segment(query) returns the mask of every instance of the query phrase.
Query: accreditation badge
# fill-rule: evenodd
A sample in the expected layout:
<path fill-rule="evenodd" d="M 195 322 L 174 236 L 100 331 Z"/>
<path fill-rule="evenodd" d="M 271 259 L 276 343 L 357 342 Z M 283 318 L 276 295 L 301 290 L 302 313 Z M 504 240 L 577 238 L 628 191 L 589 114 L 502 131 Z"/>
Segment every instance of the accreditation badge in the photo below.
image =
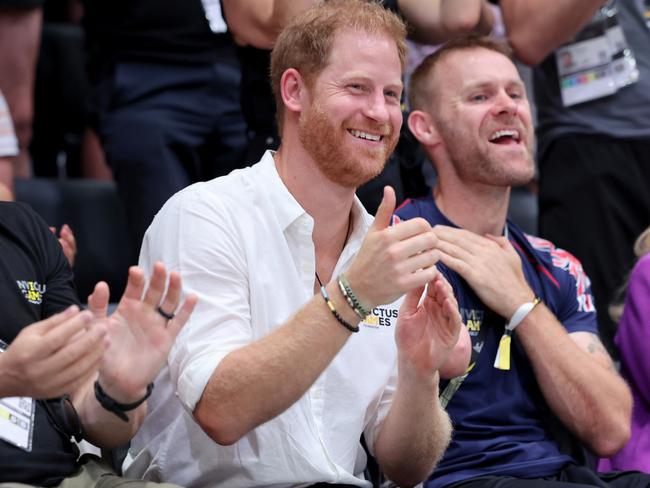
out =
<path fill-rule="evenodd" d="M 618 12 L 614 0 L 611 0 L 596 13 L 587 26 L 580 31 L 573 40 L 557 49 L 555 55 L 559 81 L 563 104 L 567 107 L 614 94 L 621 88 L 636 82 L 639 76 L 635 58 L 627 42 L 622 28 L 619 23 Z"/>
<path fill-rule="evenodd" d="M 0 399 L 0 439 L 20 448 L 31 453 L 32 445 L 35 408 L 35 403 L 34 399 L 27 397 L 11 397 Z M 4 352 L 7 348 L 7 344 L 0 340 L 0 353 Z"/>

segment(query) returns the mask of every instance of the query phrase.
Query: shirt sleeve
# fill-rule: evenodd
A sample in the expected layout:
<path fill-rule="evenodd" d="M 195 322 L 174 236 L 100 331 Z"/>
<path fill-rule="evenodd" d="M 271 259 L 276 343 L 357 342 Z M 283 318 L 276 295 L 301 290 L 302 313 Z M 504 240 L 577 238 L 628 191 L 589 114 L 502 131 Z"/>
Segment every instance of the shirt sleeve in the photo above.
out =
<path fill-rule="evenodd" d="M 619 326 L 615 341 L 619 348 L 622 366 L 632 385 L 641 398 L 650 406 L 650 357 L 647 352 L 648 344 L 650 344 L 650 254 L 646 254 L 637 264 L 631 275 L 628 287 L 623 314 Z"/>
<path fill-rule="evenodd" d="M 591 288 L 591 283 L 579 260 L 570 253 L 560 248 L 555 248 L 550 252 L 554 269 L 554 274 L 560 286 L 556 316 L 569 333 L 578 332 L 588 332 L 598 335 L 598 330 L 596 309 Z"/>
<path fill-rule="evenodd" d="M 57 238 L 50 230 L 46 222 L 30 208 L 26 207 L 33 221 L 34 229 L 40 256 L 39 266 L 44 274 L 45 291 L 41 314 L 44 319 L 64 310 L 73 304 L 81 305 L 79 300 L 74 281 L 74 274 L 66 258 L 61 245 Z"/>
<path fill-rule="evenodd" d="M 181 274 L 184 294 L 193 293 L 198 296 L 198 302 L 192 315 L 179 335 L 168 357 L 171 381 L 182 404 L 189 412 L 193 412 L 210 378 L 222 359 L 232 351 L 250 343 L 252 339 L 247 263 L 237 228 L 235 216 L 217 199 L 190 189 L 178 194 L 165 204 L 146 233 L 140 257 L 140 263 L 148 277 L 155 261 L 162 261 L 169 271 L 176 270 Z"/>

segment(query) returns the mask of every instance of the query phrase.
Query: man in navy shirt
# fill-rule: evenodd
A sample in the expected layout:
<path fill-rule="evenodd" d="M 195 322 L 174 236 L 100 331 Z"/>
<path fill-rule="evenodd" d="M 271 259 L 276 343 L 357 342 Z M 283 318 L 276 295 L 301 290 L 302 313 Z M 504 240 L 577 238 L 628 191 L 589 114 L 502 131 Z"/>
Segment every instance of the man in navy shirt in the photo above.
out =
<path fill-rule="evenodd" d="M 488 38 L 470 37 L 449 43 L 425 60 L 412 76 L 409 94 L 412 112 L 408 124 L 437 170 L 438 181 L 430 196 L 407 202 L 397 210 L 397 220 L 422 217 L 431 223 L 438 238 L 442 271 L 455 289 L 462 315 L 473 341 L 472 361 L 465 377 L 440 386 L 456 431 L 445 457 L 426 483 L 427 487 L 457 486 L 470 487 L 566 486 L 572 482 L 585 486 L 648 486 L 650 476 L 637 474 L 598 475 L 561 450 L 556 432 L 566 429 L 596 455 L 610 455 L 622 447 L 630 435 L 631 395 L 598 338 L 595 308 L 588 279 L 577 259 L 547 241 L 525 234 L 506 218 L 511 187 L 527 183 L 534 176 L 532 122 L 524 86 L 505 46 Z M 552 429 L 549 423 L 558 418 L 565 429 Z"/>

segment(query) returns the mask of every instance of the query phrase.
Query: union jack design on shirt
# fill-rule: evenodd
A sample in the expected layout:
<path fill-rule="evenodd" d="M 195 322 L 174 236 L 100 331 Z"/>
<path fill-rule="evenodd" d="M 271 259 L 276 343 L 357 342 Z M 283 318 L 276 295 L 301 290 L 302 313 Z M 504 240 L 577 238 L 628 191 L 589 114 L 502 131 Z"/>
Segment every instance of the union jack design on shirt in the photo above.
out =
<path fill-rule="evenodd" d="M 526 234 L 527 239 L 534 248 L 540 251 L 549 253 L 551 257 L 553 265 L 568 272 L 576 280 L 576 298 L 578 302 L 578 311 L 583 312 L 595 312 L 595 307 L 592 295 L 587 291 L 591 284 L 579 260 L 566 250 L 557 247 L 547 240 Z"/>

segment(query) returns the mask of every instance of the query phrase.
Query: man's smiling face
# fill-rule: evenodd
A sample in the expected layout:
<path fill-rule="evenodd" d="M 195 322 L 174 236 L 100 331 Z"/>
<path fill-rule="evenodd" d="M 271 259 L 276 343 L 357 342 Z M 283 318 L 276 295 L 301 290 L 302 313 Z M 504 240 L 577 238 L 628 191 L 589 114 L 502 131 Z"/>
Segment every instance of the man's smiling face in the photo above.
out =
<path fill-rule="evenodd" d="M 311 104 L 300 116 L 299 137 L 302 144 L 327 178 L 343 186 L 356 188 L 380 173 L 397 143 L 402 121 L 400 102 L 402 87 L 400 62 L 395 42 L 385 35 L 346 30 L 338 33 L 335 38 L 327 65 L 310 86 Z"/>
<path fill-rule="evenodd" d="M 436 69 L 436 94 L 432 114 L 442 138 L 444 148 L 461 180 L 496 186 L 518 186 L 529 182 L 534 175 L 533 148 L 534 133 L 531 120 L 530 108 L 523 83 L 512 61 L 502 54 L 485 48 L 472 48 L 451 52 L 442 59 Z"/>

